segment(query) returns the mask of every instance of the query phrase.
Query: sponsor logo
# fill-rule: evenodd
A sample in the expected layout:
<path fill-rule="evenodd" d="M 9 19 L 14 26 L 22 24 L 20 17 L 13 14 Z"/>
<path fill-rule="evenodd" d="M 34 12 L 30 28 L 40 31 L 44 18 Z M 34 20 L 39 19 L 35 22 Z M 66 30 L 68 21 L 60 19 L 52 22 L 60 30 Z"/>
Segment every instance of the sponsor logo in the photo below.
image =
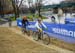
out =
<path fill-rule="evenodd" d="M 29 25 L 26 27 L 31 28 L 35 28 L 35 26 L 33 25 Z"/>
<path fill-rule="evenodd" d="M 75 38 L 75 31 L 70 31 L 65 29 L 59 28 L 52 28 L 52 31 L 55 33 L 67 36 L 70 36 Z"/>
<path fill-rule="evenodd" d="M 21 21 L 20 23 L 19 21 L 19 25 L 22 25 Z"/>

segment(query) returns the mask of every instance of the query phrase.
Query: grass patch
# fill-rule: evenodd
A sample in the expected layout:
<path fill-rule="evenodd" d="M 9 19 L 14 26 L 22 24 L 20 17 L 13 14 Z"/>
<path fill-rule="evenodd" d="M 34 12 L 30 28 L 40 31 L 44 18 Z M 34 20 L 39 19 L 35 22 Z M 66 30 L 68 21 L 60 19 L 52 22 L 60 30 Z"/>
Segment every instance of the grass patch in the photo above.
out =
<path fill-rule="evenodd" d="M 0 21 L 2 21 L 1 18 Z"/>
<path fill-rule="evenodd" d="M 29 17 L 27 18 L 31 20 L 39 18 L 39 15 L 30 14 L 26 17 Z M 46 17 L 42 16 L 42 19 L 46 19 Z"/>
<path fill-rule="evenodd" d="M 28 13 L 27 18 L 32 21 L 35 19 L 39 18 L 39 15 L 29 14 Z M 12 21 L 16 21 L 15 16 L 11 16 L 9 17 Z M 46 19 L 46 17 L 42 16 L 42 19 Z M 22 15 L 21 17 L 18 18 L 21 19 L 22 19 Z M 33 15 L 34 15 L 34 16 L 33 17 Z"/>
<path fill-rule="evenodd" d="M 28 14 L 27 17 L 30 21 L 34 21 L 32 20 L 36 19 L 40 17 L 37 15 L 32 14 Z M 42 19 L 46 19 L 46 17 L 42 16 Z M 15 21 L 15 17 L 11 17 L 13 21 L 14 19 Z M 20 19 L 22 19 L 22 17 L 17 18 Z"/>
<path fill-rule="evenodd" d="M 12 17 L 8 17 L 13 21 L 15 21 L 15 19 L 16 21 L 15 16 L 10 16 Z"/>

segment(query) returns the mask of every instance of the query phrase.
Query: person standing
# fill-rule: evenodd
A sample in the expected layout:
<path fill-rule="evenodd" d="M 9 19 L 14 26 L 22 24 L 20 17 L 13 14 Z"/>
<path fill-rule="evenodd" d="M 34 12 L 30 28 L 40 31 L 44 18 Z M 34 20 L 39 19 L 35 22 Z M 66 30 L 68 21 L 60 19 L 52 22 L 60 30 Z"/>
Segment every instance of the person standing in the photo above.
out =
<path fill-rule="evenodd" d="M 59 23 L 62 23 L 60 24 L 64 23 L 64 13 L 62 9 L 60 8 L 58 8 L 58 19 Z"/>
<path fill-rule="evenodd" d="M 55 18 L 53 15 L 51 18 L 52 23 L 56 23 Z"/>

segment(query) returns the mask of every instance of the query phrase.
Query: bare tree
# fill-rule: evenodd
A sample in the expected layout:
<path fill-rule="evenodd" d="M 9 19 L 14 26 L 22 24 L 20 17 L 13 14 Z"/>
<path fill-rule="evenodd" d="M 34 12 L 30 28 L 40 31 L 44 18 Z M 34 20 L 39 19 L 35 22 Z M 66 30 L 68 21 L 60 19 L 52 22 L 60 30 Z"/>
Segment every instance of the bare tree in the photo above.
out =
<path fill-rule="evenodd" d="M 18 6 L 19 0 L 11 0 L 13 8 L 14 8 L 15 18 L 15 20 L 18 16 L 19 18 L 19 11 L 20 13 L 19 9 L 22 4 L 23 0 L 21 0 L 19 5 Z"/>
<path fill-rule="evenodd" d="M 0 13 L 3 17 L 3 14 L 11 13 L 9 12 L 12 11 L 13 8 L 12 7 L 10 2 L 8 1 L 10 0 L 0 0 Z"/>
<path fill-rule="evenodd" d="M 31 7 L 33 0 L 28 0 L 29 10 L 31 12 L 32 7 Z"/>
<path fill-rule="evenodd" d="M 39 16 L 41 16 L 40 12 L 42 5 L 43 0 L 37 0 L 36 7 L 36 8 L 38 12 Z"/>
<path fill-rule="evenodd" d="M 2 14 L 3 11 L 3 7 L 1 3 L 1 0 L 0 1 L 0 14 L 2 17 L 3 13 Z"/>

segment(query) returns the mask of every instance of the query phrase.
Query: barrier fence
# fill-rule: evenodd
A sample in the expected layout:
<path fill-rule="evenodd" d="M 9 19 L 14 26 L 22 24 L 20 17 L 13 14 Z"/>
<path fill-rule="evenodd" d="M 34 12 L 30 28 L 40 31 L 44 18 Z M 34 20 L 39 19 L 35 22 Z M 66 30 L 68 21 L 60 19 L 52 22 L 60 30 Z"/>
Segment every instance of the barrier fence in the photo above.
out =
<path fill-rule="evenodd" d="M 51 37 L 52 37 L 56 38 L 65 42 L 72 43 L 74 43 L 75 45 L 75 25 L 67 24 L 53 24 L 45 22 L 43 23 L 47 26 L 48 30 L 44 30 L 45 34 L 46 33 Z M 31 30 L 35 31 L 36 29 L 34 25 L 35 25 L 35 22 L 29 22 L 30 24 L 28 27 L 29 30 Z M 17 19 L 17 26 L 21 27 L 22 25 L 21 20 L 19 19 Z"/>

